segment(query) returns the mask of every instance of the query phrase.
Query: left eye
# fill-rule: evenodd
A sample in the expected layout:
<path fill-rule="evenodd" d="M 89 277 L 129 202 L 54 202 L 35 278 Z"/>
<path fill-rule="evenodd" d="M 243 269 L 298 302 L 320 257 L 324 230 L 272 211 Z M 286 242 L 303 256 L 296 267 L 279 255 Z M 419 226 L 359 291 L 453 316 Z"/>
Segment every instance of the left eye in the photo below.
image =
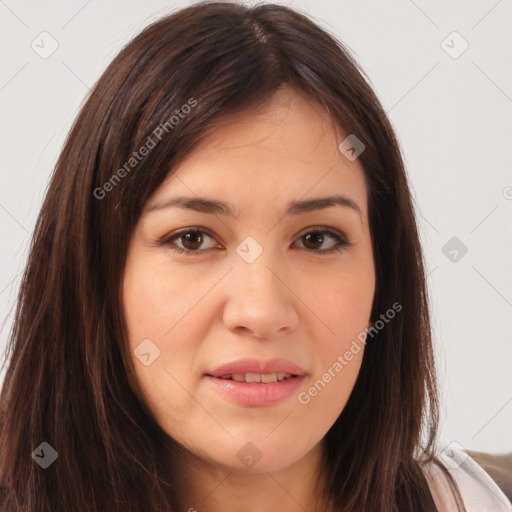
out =
<path fill-rule="evenodd" d="M 305 248 L 313 251 L 314 252 L 322 252 L 322 253 L 335 251 L 339 251 L 350 244 L 346 239 L 334 232 L 330 230 L 324 229 L 318 229 L 316 230 L 310 230 L 299 236 L 299 240 L 305 239 L 308 245 L 314 245 L 317 243 L 323 244 L 326 238 L 331 238 L 335 242 L 329 248 L 319 251 L 306 247 Z"/>
<path fill-rule="evenodd" d="M 178 232 L 172 233 L 166 236 L 157 243 L 160 245 L 167 246 L 173 251 L 188 255 L 199 254 L 205 250 L 198 250 L 204 241 L 204 235 L 209 238 L 214 239 L 205 230 L 192 228 L 188 228 Z M 311 229 L 298 236 L 298 240 L 305 240 L 304 248 L 312 252 L 325 253 L 329 253 L 333 251 L 339 251 L 351 244 L 347 240 L 333 231 L 326 229 Z M 326 249 L 318 250 L 318 245 L 322 246 L 327 238 L 331 238 L 335 243 Z M 181 241 L 181 246 L 176 244 L 175 240 Z"/>

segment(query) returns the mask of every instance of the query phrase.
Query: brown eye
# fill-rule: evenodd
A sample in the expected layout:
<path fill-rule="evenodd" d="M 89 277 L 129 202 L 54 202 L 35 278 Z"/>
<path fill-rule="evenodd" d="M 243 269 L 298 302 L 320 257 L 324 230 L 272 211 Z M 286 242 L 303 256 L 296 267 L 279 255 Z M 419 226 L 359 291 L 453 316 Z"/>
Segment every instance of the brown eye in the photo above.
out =
<path fill-rule="evenodd" d="M 194 231 L 196 232 L 189 232 L 184 234 L 180 236 L 183 245 L 185 249 L 190 250 L 195 250 L 199 248 L 203 242 L 203 237 L 200 232 Z"/>
<path fill-rule="evenodd" d="M 160 241 L 160 245 L 168 246 L 172 250 L 181 253 L 185 253 L 186 255 L 203 252 L 206 249 L 200 249 L 206 238 L 214 239 L 203 230 L 199 229 L 189 229 L 191 228 L 175 233 L 171 234 Z M 180 247 L 175 241 L 182 242 Z"/>
<path fill-rule="evenodd" d="M 318 232 L 312 232 L 307 234 L 302 237 L 305 242 L 305 244 L 306 248 L 311 249 L 319 249 L 323 243 L 324 241 L 324 236 L 322 233 Z"/>
<path fill-rule="evenodd" d="M 303 244 L 305 248 L 314 252 L 325 253 L 339 250 L 351 244 L 333 231 L 323 229 L 325 230 L 311 230 L 301 235 L 298 239 L 304 240 Z M 328 238 L 333 239 L 335 243 L 330 245 L 327 249 L 320 249 Z"/>

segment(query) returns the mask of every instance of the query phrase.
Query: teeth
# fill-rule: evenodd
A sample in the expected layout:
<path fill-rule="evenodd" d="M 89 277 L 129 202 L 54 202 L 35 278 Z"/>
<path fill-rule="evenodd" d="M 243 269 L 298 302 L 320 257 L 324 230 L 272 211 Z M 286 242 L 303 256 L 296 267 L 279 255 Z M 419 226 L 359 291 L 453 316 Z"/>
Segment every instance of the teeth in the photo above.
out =
<path fill-rule="evenodd" d="M 266 383 L 277 382 L 278 380 L 278 375 L 275 373 L 271 374 L 263 374 L 259 375 L 260 378 L 262 383 Z"/>
<path fill-rule="evenodd" d="M 279 381 L 293 377 L 293 374 L 278 372 L 280 373 L 264 374 L 254 373 L 238 374 L 226 375 L 219 378 L 228 380 L 229 379 L 240 382 L 257 383 L 271 383 Z"/>

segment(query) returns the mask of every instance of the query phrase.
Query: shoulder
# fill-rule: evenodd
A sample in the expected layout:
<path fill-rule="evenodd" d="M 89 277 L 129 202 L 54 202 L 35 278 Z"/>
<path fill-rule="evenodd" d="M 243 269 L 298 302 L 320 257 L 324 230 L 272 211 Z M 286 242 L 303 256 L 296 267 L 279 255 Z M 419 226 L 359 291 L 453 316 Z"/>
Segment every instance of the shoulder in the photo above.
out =
<path fill-rule="evenodd" d="M 493 479 L 467 452 L 462 450 L 455 442 L 447 446 L 439 445 L 436 451 L 436 459 L 452 476 L 458 487 L 467 512 L 481 512 L 485 511 L 504 512 L 512 512 L 512 504 Z M 433 497 L 439 512 L 453 512 L 457 511 L 455 496 L 446 473 L 439 465 L 433 461 L 421 465 Z"/>

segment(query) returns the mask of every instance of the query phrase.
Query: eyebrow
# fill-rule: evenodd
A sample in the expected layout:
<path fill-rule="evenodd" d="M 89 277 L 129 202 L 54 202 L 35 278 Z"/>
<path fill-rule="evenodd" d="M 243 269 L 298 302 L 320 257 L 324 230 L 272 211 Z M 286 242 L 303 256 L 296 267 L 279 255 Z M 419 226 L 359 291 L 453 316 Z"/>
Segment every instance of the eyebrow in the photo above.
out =
<path fill-rule="evenodd" d="M 180 196 L 162 200 L 152 205 L 147 209 L 147 213 L 167 208 L 175 207 L 210 214 L 227 216 L 235 218 L 239 217 L 240 212 L 236 212 L 232 204 L 227 202 L 203 197 L 197 197 Z M 348 208 L 356 212 L 362 220 L 362 213 L 361 209 L 357 203 L 348 197 L 341 195 L 330 196 L 300 200 L 290 202 L 284 215 L 289 215 L 294 216 L 310 212 L 329 208 L 337 205 Z"/>

